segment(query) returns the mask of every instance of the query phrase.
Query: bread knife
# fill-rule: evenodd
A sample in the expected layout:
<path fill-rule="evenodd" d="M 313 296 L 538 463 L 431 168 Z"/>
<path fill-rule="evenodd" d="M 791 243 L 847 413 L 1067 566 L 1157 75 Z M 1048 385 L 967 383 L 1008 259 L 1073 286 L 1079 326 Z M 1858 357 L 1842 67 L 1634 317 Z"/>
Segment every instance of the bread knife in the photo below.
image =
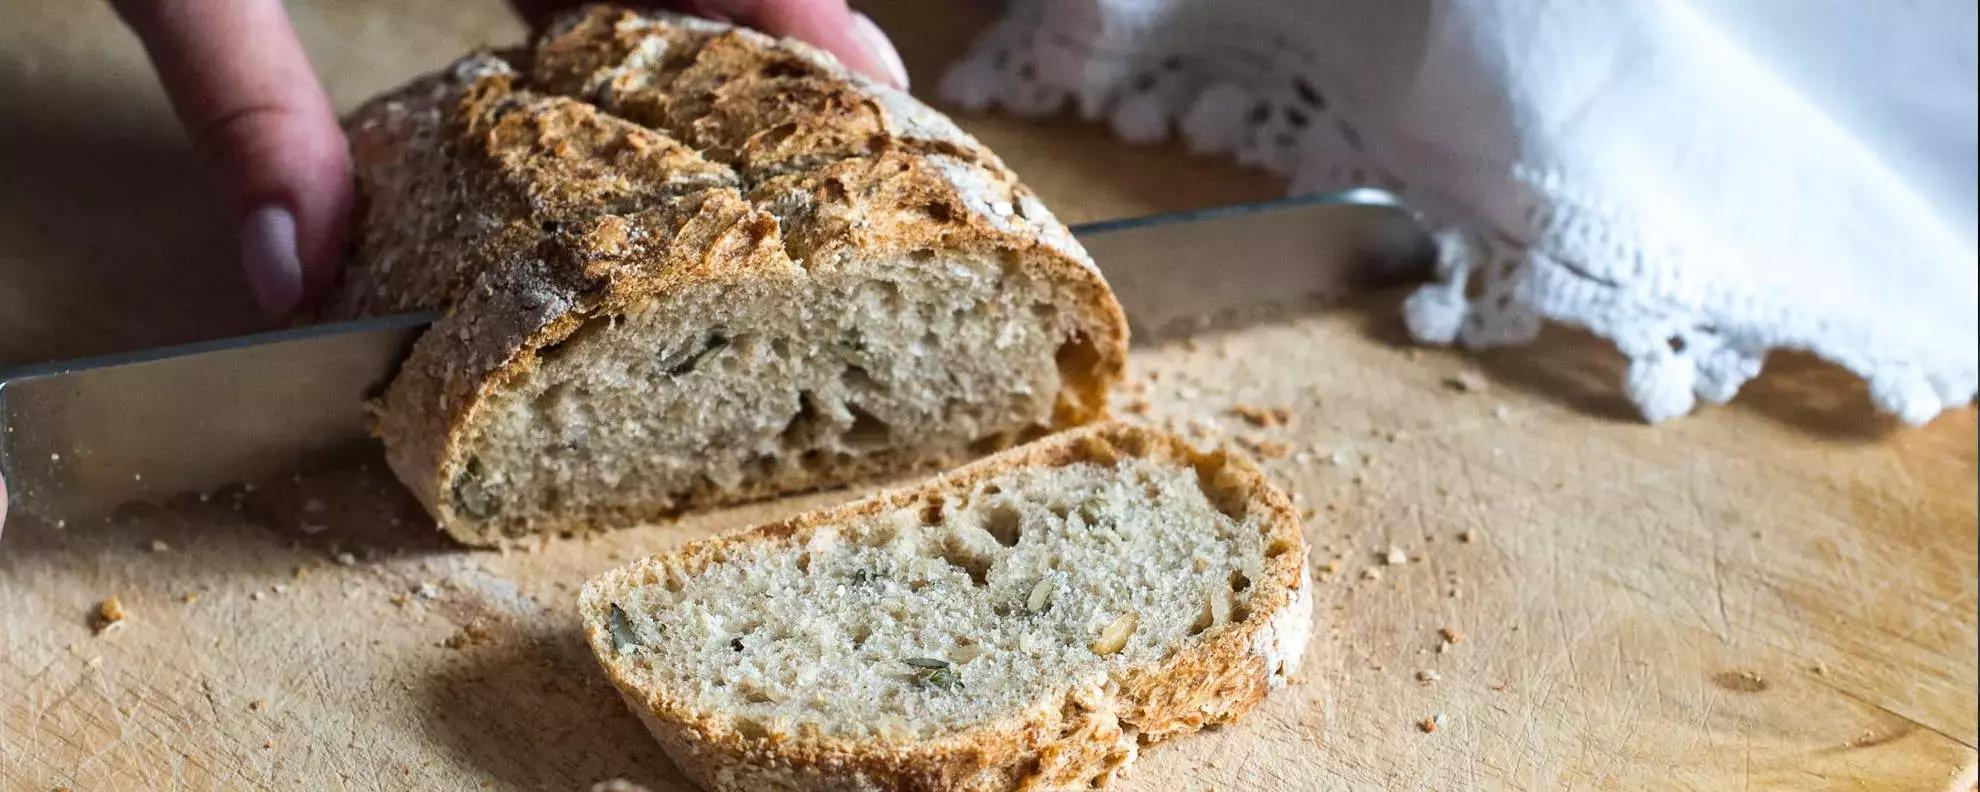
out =
<path fill-rule="evenodd" d="M 0 466 L 10 499 L 8 521 L 30 516 L 53 523 L 109 516 L 117 507 L 325 465 L 373 452 L 364 403 L 391 377 L 415 338 L 438 314 L 421 312 L 304 327 L 157 349 L 0 370 Z M 1124 307 L 1137 343 L 1193 330 L 1209 318 L 1348 291 L 1371 277 L 1392 281 L 1419 268 L 1424 242 L 1418 225 L 1380 190 L 1355 190 L 1075 226 L 1072 232 L 1099 264 Z"/>

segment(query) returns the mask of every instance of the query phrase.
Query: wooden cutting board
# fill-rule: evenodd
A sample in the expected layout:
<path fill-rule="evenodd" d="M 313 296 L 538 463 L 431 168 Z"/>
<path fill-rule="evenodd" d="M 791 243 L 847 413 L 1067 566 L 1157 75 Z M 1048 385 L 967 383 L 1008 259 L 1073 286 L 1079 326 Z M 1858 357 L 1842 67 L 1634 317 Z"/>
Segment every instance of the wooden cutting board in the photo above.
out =
<path fill-rule="evenodd" d="M 1192 337 L 1137 348 L 1118 413 L 1247 447 L 1306 508 L 1320 602 L 1303 678 L 1239 725 L 1151 749 L 1123 789 L 1946 789 L 1976 758 L 1976 411 L 1959 409 L 1923 429 L 1904 429 L 1871 412 L 1862 385 L 1824 364 L 1784 355 L 1733 404 L 1654 428 L 1639 424 L 1617 392 L 1621 359 L 1592 338 L 1556 330 L 1534 347 L 1474 356 L 1405 346 L 1390 292 L 1229 319 Z M 0 538 L 0 789 L 577 789 L 618 777 L 661 791 L 686 787 L 597 673 L 573 623 L 574 588 L 597 570 L 683 542 L 850 496 L 824 493 L 509 553 L 465 551 L 437 540 L 397 484 L 374 462 L 126 512 L 104 525 L 12 523 Z M 222 269 L 174 278 L 145 268 L 224 255 L 225 236 L 174 173 L 190 172 L 134 51 L 100 4 L 18 3 L 20 25 L 0 33 L 0 102 L 50 109 L 31 126 L 0 126 L 0 155 L 34 139 L 77 155 L 0 183 L 0 207 L 66 206 L 64 228 L 119 228 L 55 246 L 16 213 L 0 219 L 0 360 L 19 360 L 229 332 L 215 311 L 151 305 L 142 290 L 80 288 L 123 265 L 186 306 L 226 304 Z M 1090 127 L 965 118 L 1072 221 L 1263 197 L 1272 182 L 1160 149 L 1114 147 Z M 295 4 L 305 37 L 345 105 L 470 45 L 516 35 L 491 2 L 406 10 L 380 2 Z M 906 3 L 877 7 L 924 84 L 968 36 L 956 10 Z M 94 636 L 89 614 L 113 593 L 129 611 L 124 625 Z M 1291 416 L 1284 426 L 1257 425 L 1237 413 L 1281 407 Z M 129 259 L 125 237 L 151 240 L 157 264 Z M 120 166 L 139 198 L 87 192 L 114 182 Z"/>

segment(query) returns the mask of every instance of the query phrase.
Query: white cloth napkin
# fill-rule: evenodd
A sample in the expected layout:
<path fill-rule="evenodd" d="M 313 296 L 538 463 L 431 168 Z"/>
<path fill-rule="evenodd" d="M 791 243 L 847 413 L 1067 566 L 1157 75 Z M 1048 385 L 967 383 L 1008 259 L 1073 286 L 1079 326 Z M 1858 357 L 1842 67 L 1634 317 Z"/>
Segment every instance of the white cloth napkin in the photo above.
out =
<path fill-rule="evenodd" d="M 1486 346 L 1527 341 L 1545 318 L 1584 326 L 1612 341 L 1632 359 L 1624 387 L 1650 421 L 1688 413 L 1697 400 L 1724 401 L 1758 371 L 1769 348 L 1806 348 L 1867 378 L 1877 405 L 1914 424 L 1974 398 L 1980 362 L 1980 283 L 1976 283 L 1976 11 L 1974 3 L 1837 0 L 1647 0 L 1615 3 L 1562 0 L 1018 0 L 941 82 L 942 96 L 965 107 L 1044 115 L 1070 105 L 1131 141 L 1155 141 L 1179 132 L 1192 147 L 1282 172 L 1299 193 L 1368 185 L 1388 188 L 1425 216 L 1440 240 L 1439 280 L 1415 292 L 1403 306 L 1411 330 L 1421 341 Z"/>

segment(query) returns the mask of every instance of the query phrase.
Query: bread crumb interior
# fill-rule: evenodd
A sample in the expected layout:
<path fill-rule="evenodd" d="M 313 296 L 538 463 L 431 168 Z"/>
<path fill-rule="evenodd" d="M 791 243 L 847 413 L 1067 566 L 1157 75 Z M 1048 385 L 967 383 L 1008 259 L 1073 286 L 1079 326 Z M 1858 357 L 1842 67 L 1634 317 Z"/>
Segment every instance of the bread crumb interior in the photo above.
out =
<path fill-rule="evenodd" d="M 538 353 L 539 366 L 493 395 L 450 491 L 459 513 L 500 526 L 521 526 L 533 517 L 576 513 L 611 519 L 615 509 L 680 510 L 708 501 L 732 501 L 824 486 L 928 462 L 956 462 L 1005 445 L 1049 426 L 1068 371 L 1085 371 L 1070 296 L 990 258 L 908 259 L 806 275 L 795 284 L 711 285 L 680 290 L 621 315 L 594 318 L 568 339 Z"/>
<path fill-rule="evenodd" d="M 1226 514 L 1190 467 L 1128 457 L 1108 466 L 1089 462 L 1005 472 L 961 491 L 843 524 L 823 526 L 802 541 L 743 543 L 701 570 L 655 570 L 648 583 L 620 592 L 592 618 L 608 619 L 620 661 L 642 688 L 680 691 L 688 708 L 729 723 L 744 736 L 780 734 L 907 738 L 939 736 L 1021 710 L 1075 684 L 1103 684 L 1109 669 L 1160 662 L 1216 630 L 1252 617 L 1247 594 L 1269 553 L 1257 514 Z"/>

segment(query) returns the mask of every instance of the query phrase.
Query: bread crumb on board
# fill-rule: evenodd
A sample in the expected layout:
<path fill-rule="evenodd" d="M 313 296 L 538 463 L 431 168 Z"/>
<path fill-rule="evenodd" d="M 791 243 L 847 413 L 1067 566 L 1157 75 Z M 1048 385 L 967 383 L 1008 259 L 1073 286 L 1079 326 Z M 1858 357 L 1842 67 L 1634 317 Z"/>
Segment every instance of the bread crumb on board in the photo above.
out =
<path fill-rule="evenodd" d="M 111 595 L 98 603 L 91 620 L 91 626 L 94 633 L 100 635 L 114 628 L 122 626 L 125 622 L 128 615 L 117 595 Z"/>
<path fill-rule="evenodd" d="M 485 644 L 493 642 L 495 636 L 493 631 L 482 619 L 474 619 L 443 641 L 443 646 L 450 649 L 458 649 Z"/>
<path fill-rule="evenodd" d="M 1260 458 L 1275 459 L 1286 457 L 1292 453 L 1293 448 L 1292 444 L 1270 440 L 1261 440 L 1242 438 L 1240 442 Z"/>
<path fill-rule="evenodd" d="M 1467 393 L 1479 393 L 1488 390 L 1489 384 L 1485 377 L 1476 371 L 1465 370 L 1445 379 L 1445 385 L 1452 390 Z"/>
<path fill-rule="evenodd" d="M 1416 678 L 1418 681 L 1426 684 L 1435 682 L 1441 680 L 1441 674 L 1435 670 L 1427 669 L 1417 671 Z"/>
<path fill-rule="evenodd" d="M 155 539 L 149 542 L 148 549 L 154 553 L 164 553 L 171 550 L 171 546 L 163 540 Z"/>
<path fill-rule="evenodd" d="M 1446 626 L 1439 629 L 1440 635 L 1446 642 L 1454 644 L 1462 642 L 1463 636 L 1461 632 L 1451 626 Z"/>
<path fill-rule="evenodd" d="M 1393 566 L 1405 564 L 1409 562 L 1410 558 L 1401 548 L 1392 545 L 1388 548 L 1383 557 L 1384 564 Z"/>
<path fill-rule="evenodd" d="M 1239 404 L 1228 409 L 1229 413 L 1244 420 L 1254 426 L 1262 428 L 1278 427 L 1288 425 L 1293 417 L 1290 408 L 1279 406 L 1265 407 Z"/>
<path fill-rule="evenodd" d="M 650 792 L 649 788 L 634 782 L 620 778 L 616 778 L 596 783 L 590 788 L 592 792 Z"/>

